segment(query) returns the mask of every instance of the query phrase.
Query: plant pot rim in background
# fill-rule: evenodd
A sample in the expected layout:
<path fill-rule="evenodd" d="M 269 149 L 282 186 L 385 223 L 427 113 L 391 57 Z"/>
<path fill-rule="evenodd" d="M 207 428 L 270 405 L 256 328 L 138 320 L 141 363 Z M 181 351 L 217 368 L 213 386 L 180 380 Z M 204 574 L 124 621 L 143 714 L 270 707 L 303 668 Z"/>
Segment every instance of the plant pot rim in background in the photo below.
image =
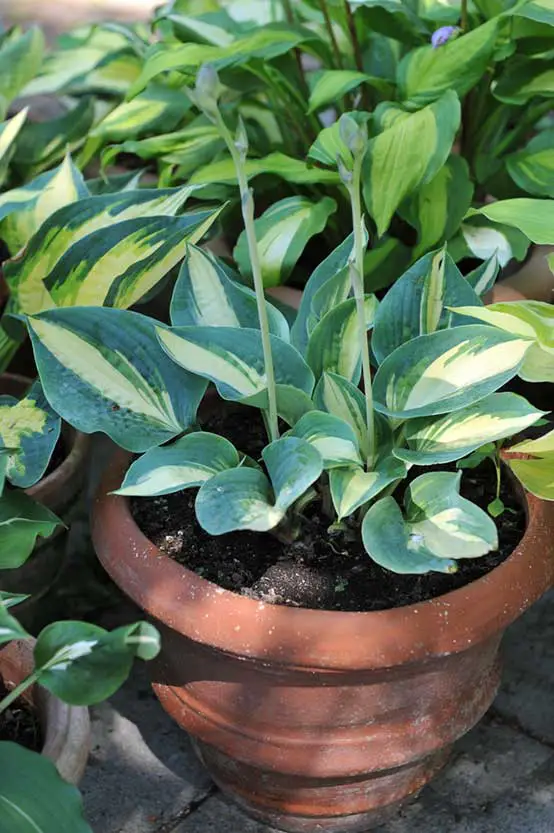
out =
<path fill-rule="evenodd" d="M 89 712 L 86 707 L 69 706 L 44 689 L 35 684 L 28 690 L 30 699 L 37 708 L 43 734 L 43 746 L 41 754 L 53 761 L 61 776 L 68 782 L 77 785 L 81 779 L 85 770 L 88 758 L 90 745 L 90 723 Z M 31 640 L 12 642 L 0 648 L 0 675 L 7 688 L 13 688 L 32 672 L 34 665 L 33 653 L 35 640 Z"/>

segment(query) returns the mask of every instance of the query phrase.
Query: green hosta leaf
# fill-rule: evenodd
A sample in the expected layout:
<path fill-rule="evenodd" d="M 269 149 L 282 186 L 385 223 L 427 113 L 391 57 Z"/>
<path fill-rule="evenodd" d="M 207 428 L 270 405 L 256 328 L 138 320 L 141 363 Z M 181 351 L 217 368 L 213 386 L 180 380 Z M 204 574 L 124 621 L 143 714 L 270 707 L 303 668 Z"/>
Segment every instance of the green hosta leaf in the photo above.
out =
<path fill-rule="evenodd" d="M 42 31 L 37 27 L 33 27 L 19 37 L 10 37 L 4 41 L 0 50 L 0 96 L 7 105 L 19 95 L 24 86 L 37 74 L 42 62 L 45 43 Z"/>
<path fill-rule="evenodd" d="M 468 323 L 467 319 L 450 311 L 449 307 L 458 306 L 456 299 L 471 298 L 471 305 L 480 305 L 480 299 L 459 271 L 448 254 L 441 250 L 426 255 L 416 262 L 389 290 L 376 311 L 372 347 L 376 359 L 380 363 L 398 347 L 417 336 L 463 323 Z"/>
<path fill-rule="evenodd" d="M 554 71 L 551 60 L 540 60 L 524 57 L 516 58 L 507 63 L 505 71 L 500 77 L 493 91 L 495 97 L 504 103 L 520 105 L 526 104 L 536 97 L 551 98 L 554 94 Z"/>
<path fill-rule="evenodd" d="M 0 234 L 13 257 L 30 239 L 48 217 L 60 208 L 88 196 L 88 191 L 81 174 L 72 161 L 68 154 L 62 163 L 54 170 L 41 174 L 25 185 L 0 194 Z"/>
<path fill-rule="evenodd" d="M 56 412 L 72 425 L 86 433 L 101 431 L 107 434 L 118 444 L 131 451 L 143 451 L 167 441 L 191 427 L 206 387 L 203 380 L 188 373 L 167 359 L 158 342 L 156 331 L 164 327 L 135 312 L 99 307 L 50 310 L 28 320 L 35 358 L 46 397 Z"/>
<path fill-rule="evenodd" d="M 506 165 L 511 177 L 518 186 L 528 193 L 543 197 L 554 197 L 554 129 L 539 132 L 524 149 L 508 156 L 506 160 Z"/>
<path fill-rule="evenodd" d="M 498 29 L 498 20 L 492 20 L 484 24 L 438 48 L 428 45 L 412 51 L 407 54 L 399 66 L 397 79 L 402 97 L 420 106 L 431 103 L 449 90 L 461 96 L 465 95 L 483 76 L 495 49 Z"/>
<path fill-rule="evenodd" d="M 312 112 L 327 105 L 334 105 L 347 93 L 365 83 L 376 85 L 386 91 L 391 86 L 381 79 L 375 78 L 364 73 L 350 70 L 324 70 L 317 77 L 310 94 L 308 112 Z"/>
<path fill-rule="evenodd" d="M 4 271 L 18 309 L 28 314 L 34 314 L 54 305 L 45 286 L 44 282 L 64 254 L 69 253 L 70 248 L 88 235 L 127 220 L 145 217 L 174 216 L 194 190 L 191 186 L 172 189 L 149 189 L 90 197 L 63 207 L 53 213 L 42 225 L 21 254 L 4 265 Z"/>
<path fill-rule="evenodd" d="M 336 201 L 326 196 L 316 204 L 304 197 L 290 197 L 273 204 L 262 216 L 254 221 L 261 263 L 262 272 L 265 286 L 274 286 L 285 282 L 292 271 L 309 240 L 324 229 L 330 216 L 336 209 Z M 240 236 L 233 254 L 242 274 L 250 278 L 252 275 L 245 231 Z"/>
<path fill-rule="evenodd" d="M 520 17 L 554 26 L 554 6 L 551 0 L 527 0 L 527 2 L 519 2 L 513 10 L 512 8 L 512 14 Z"/>
<path fill-rule="evenodd" d="M 260 331 L 255 329 L 224 327 L 200 327 L 196 326 L 178 327 L 170 329 L 159 326 L 156 330 L 160 343 L 165 351 L 174 361 L 191 372 L 214 382 L 221 396 L 227 400 L 240 401 L 252 397 L 267 389 L 267 384 Z M 292 346 L 271 334 L 271 341 L 276 383 L 286 385 L 291 385 L 310 395 L 313 387 L 313 375 L 301 356 Z"/>
<path fill-rule="evenodd" d="M 375 406 L 380 412 L 402 419 L 443 414 L 462 409 L 484 398 L 498 389 L 517 373 L 532 342 L 528 339 L 518 338 L 488 325 L 464 325 L 418 337 L 399 347 L 383 361 L 373 380 Z"/>
<path fill-rule="evenodd" d="M 135 657 L 147 660 L 155 657 L 160 649 L 160 636 L 152 625 L 142 622 L 121 627 L 109 632 L 95 625 L 83 622 L 62 621 L 46 626 L 38 636 L 34 651 L 35 668 L 39 673 L 40 684 L 63 701 L 72 705 L 93 705 L 106 699 L 118 690 L 129 674 Z"/>
<path fill-rule="evenodd" d="M 8 167 L 15 150 L 15 143 L 27 116 L 27 108 L 22 110 L 15 116 L 7 121 L 0 123 L 0 185 L 2 185 L 7 177 Z"/>
<path fill-rule="evenodd" d="M 292 431 L 292 435 L 304 439 L 316 448 L 322 457 L 324 469 L 332 469 L 340 466 L 353 465 L 360 465 L 362 461 L 360 457 L 357 436 L 349 423 L 334 415 L 321 411 L 312 410 L 306 414 L 297 422 Z"/>
<path fill-rule="evenodd" d="M 310 166 L 302 160 L 298 160 L 279 152 L 274 152 L 260 159 L 247 159 L 245 163 L 245 173 L 249 180 L 264 174 L 271 174 L 294 184 L 338 184 L 340 180 L 337 173 Z M 193 173 L 189 180 L 191 184 L 201 185 L 212 184 L 233 184 L 237 182 L 235 165 L 230 157 L 213 162 L 205 167 L 200 167 Z M 191 173 L 198 163 L 203 164 L 203 160 L 194 146 L 191 155 Z M 182 156 L 177 152 L 168 155 L 167 160 L 183 165 Z M 192 165 L 194 154 L 197 158 L 196 165 Z M 209 159 L 215 154 L 212 149 Z"/>
<path fill-rule="evenodd" d="M 133 462 L 127 472 L 122 485 L 114 494 L 124 495 L 149 496 L 170 494 L 189 487 L 198 487 L 218 472 L 237 467 L 240 461 L 239 456 L 234 446 L 224 438 L 208 432 L 195 432 L 177 440 L 172 444 L 150 450 Z"/>
<path fill-rule="evenodd" d="M 0 396 L 0 441 L 4 447 L 18 449 L 9 455 L 6 470 L 6 476 L 14 485 L 24 488 L 31 486 L 43 476 L 60 435 L 61 422 L 59 417 L 51 408 L 44 396 L 40 383 L 37 380 L 25 397 L 20 400 L 10 396 Z"/>
<path fill-rule="evenodd" d="M 427 28 L 418 15 L 415 8 L 416 4 L 399 0 L 351 0 L 350 4 L 355 10 L 361 6 L 363 24 L 371 30 L 409 44 L 420 42 L 422 34 L 427 33 Z"/>
<path fill-rule="evenodd" d="M 534 424 L 545 413 L 532 407 L 524 398 L 512 393 L 494 393 L 474 404 L 450 414 L 433 419 L 425 418 L 410 420 L 405 429 L 405 436 L 409 449 L 394 449 L 395 455 L 401 459 L 418 466 L 444 464 L 464 457 L 484 445 L 516 434 Z"/>
<path fill-rule="evenodd" d="M 330 473 L 330 486 L 333 503 L 339 519 L 349 516 L 358 508 L 374 498 L 388 486 L 396 481 L 405 478 L 407 467 L 403 462 L 393 457 L 388 457 L 379 461 L 374 470 L 368 472 L 359 467 L 334 468 Z"/>
<path fill-rule="evenodd" d="M 433 180 L 448 158 L 460 123 L 460 104 L 456 94 L 449 89 L 435 102 L 415 113 L 398 112 L 385 129 L 370 142 L 363 169 L 364 185 L 364 198 L 369 212 L 376 222 L 379 236 L 386 231 L 394 213 L 402 201 L 417 189 Z"/>
<path fill-rule="evenodd" d="M 131 101 L 124 102 L 109 113 L 90 133 L 91 138 L 99 139 L 103 141 L 120 141 L 138 137 L 146 133 L 172 129 L 181 121 L 189 106 L 187 100 L 182 91 L 165 86 L 153 84 Z"/>
<path fill-rule="evenodd" d="M 6 591 L 0 591 L 0 603 L 7 609 L 13 606 L 16 606 L 31 597 L 27 594 L 19 594 Z"/>
<path fill-rule="evenodd" d="M 255 293 L 249 288 L 230 278 L 226 267 L 212 254 L 189 244 L 171 300 L 171 321 L 174 326 L 196 325 L 201 326 L 217 326 L 259 328 L 259 320 Z M 289 329 L 285 318 L 274 306 L 266 303 L 270 332 L 286 340 L 289 338 Z"/>
<path fill-rule="evenodd" d="M 495 283 L 499 272 L 500 266 L 498 259 L 496 255 L 492 255 L 478 267 L 464 277 L 477 295 L 481 297 L 491 290 Z"/>
<path fill-rule="evenodd" d="M 232 43 L 238 32 L 237 22 L 222 8 L 216 12 L 194 16 L 180 13 L 176 14 L 163 14 L 157 19 L 171 22 L 179 40 L 186 42 L 192 41 L 217 46 L 226 46 Z"/>
<path fill-rule="evenodd" d="M 337 163 L 337 157 L 340 155 L 344 160 L 349 161 L 352 155 L 341 138 L 338 120 L 330 126 L 322 129 L 308 151 L 308 159 L 316 163 L 335 168 Z M 363 125 L 367 123 L 370 117 L 369 112 L 359 111 L 354 111 L 348 114 L 359 124 Z"/>
<path fill-rule="evenodd" d="M 20 624 L 15 617 L 7 612 L 8 605 L 3 598 L 0 604 L 0 645 L 7 643 L 13 640 L 27 639 L 31 637 Z M 2 789 L 0 786 L 0 805 L 2 802 Z M 1 820 L 0 822 L 0 831 L 1 829 Z M 0 750 L 2 745 L 0 742 Z"/>
<path fill-rule="evenodd" d="M 97 177 L 86 180 L 86 184 L 91 196 L 95 196 L 118 193 L 128 191 L 133 191 L 140 187 L 140 182 L 145 170 L 140 170 L 136 172 L 132 171 L 107 177 Z"/>
<path fill-rule="evenodd" d="M 327 313 L 315 327 L 310 335 L 306 355 L 306 359 L 318 380 L 324 372 L 335 373 L 357 384 L 361 374 L 361 348 L 356 310 L 355 298 L 348 298 Z M 378 303 L 375 295 L 366 295 L 364 304 L 367 331 L 373 326 Z"/>
<path fill-rule="evenodd" d="M 461 473 L 433 472 L 417 477 L 407 488 L 404 500 L 406 520 L 393 497 L 384 498 L 371 507 L 365 517 L 362 526 L 362 536 L 365 547 L 372 559 L 385 568 L 400 573 L 423 573 L 431 571 L 452 572 L 456 571 L 456 559 L 479 557 L 498 547 L 498 536 L 494 521 L 480 508 L 459 495 Z"/>
<path fill-rule="evenodd" d="M 79 790 L 62 779 L 52 761 L 15 743 L 5 741 L 0 743 L 0 769 L 2 773 L 2 783 L 0 787 L 0 833 L 92 833 L 91 828 L 84 819 L 82 801 Z"/>
<path fill-rule="evenodd" d="M 400 212 L 408 222 L 415 227 L 418 233 L 418 243 L 413 256 L 418 256 L 436 244 L 448 239 L 457 231 L 462 220 L 470 206 L 474 190 L 466 161 L 460 156 L 453 154 L 447 160 L 445 164 L 427 184 L 421 186 L 408 203 Z"/>
<path fill-rule="evenodd" d="M 360 389 L 342 376 L 329 372 L 323 372 L 314 392 L 314 401 L 317 407 L 339 418 L 350 425 L 355 434 L 358 446 L 366 457 L 369 451 L 366 420 L 366 408 L 364 396 Z"/>
<path fill-rule="evenodd" d="M 5 490 L 0 499 L 0 569 L 12 569 L 21 566 L 30 555 L 34 547 L 38 536 L 47 537 L 51 535 L 60 521 L 50 510 L 32 500 L 28 495 L 21 491 L 11 490 Z"/>
<path fill-rule="evenodd" d="M 347 299 L 351 291 L 351 280 L 349 267 L 345 267 L 344 269 L 337 273 L 331 278 L 318 290 L 314 293 L 309 317 L 307 323 L 310 336 L 315 327 L 323 317 L 338 305 Z"/>

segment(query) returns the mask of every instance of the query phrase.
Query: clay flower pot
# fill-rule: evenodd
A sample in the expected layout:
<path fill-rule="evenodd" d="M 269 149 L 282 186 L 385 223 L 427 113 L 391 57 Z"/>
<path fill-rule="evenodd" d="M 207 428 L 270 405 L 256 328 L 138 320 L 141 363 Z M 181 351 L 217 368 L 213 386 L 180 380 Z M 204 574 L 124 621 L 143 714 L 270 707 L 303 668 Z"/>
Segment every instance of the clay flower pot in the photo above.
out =
<path fill-rule="evenodd" d="M 154 689 L 166 711 L 195 738 L 197 750 L 215 781 L 253 816 L 284 831 L 327 831 L 331 833 L 363 831 L 383 822 L 402 801 L 417 793 L 447 761 L 450 746 L 479 720 L 493 700 L 500 680 L 499 646 L 504 629 L 551 585 L 554 575 L 551 543 L 554 532 L 554 507 L 527 495 L 528 526 L 522 542 L 508 559 L 489 574 L 463 588 L 421 604 L 377 612 L 348 613 L 312 610 L 265 604 L 222 589 L 162 554 L 139 530 L 125 498 L 108 494 L 119 486 L 131 458 L 118 451 L 107 470 L 93 508 L 92 531 L 96 551 L 104 567 L 124 592 L 155 620 L 162 632 L 162 651 L 157 662 L 150 664 Z"/>
<path fill-rule="evenodd" d="M 28 630 L 37 631 L 47 623 L 48 616 L 43 616 L 41 600 L 54 583 L 62 568 L 66 556 L 67 530 L 60 526 L 49 539 L 39 539 L 32 555 L 25 564 L 15 570 L 0 570 L 0 588 L 5 591 L 30 594 L 30 598 L 17 607 L 17 617 Z M 75 431 L 68 426 L 64 426 L 62 436 L 67 455 L 60 465 L 26 491 L 33 499 L 43 504 L 63 520 L 67 519 L 78 500 L 86 474 L 86 463 L 91 437 Z M 7 373 L 0 376 L 0 394 L 22 397 L 32 383 L 29 378 Z"/>
<path fill-rule="evenodd" d="M 88 759 L 90 740 L 90 724 L 88 708 L 68 706 L 45 690 L 34 684 L 25 695 L 36 707 L 41 725 L 44 740 L 42 754 L 52 760 L 61 776 L 68 782 L 77 785 L 81 779 Z M 33 641 L 10 643 L 0 648 L 0 677 L 8 689 L 13 688 L 33 671 Z"/>

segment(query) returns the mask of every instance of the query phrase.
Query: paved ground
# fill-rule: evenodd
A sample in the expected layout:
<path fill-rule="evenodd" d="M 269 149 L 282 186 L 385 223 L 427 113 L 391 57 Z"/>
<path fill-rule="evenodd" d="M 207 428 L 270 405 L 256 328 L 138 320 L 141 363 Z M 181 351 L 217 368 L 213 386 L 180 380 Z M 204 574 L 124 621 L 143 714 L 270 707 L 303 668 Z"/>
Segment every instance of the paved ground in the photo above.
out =
<path fill-rule="evenodd" d="M 478 727 L 459 743 L 449 768 L 394 821 L 378 829 L 380 833 L 554 833 L 554 593 L 549 594 L 508 632 L 504 646 L 506 661 L 504 685 L 492 709 Z M 210 786 L 210 781 L 194 757 L 186 737 L 163 712 L 147 685 L 144 669 L 137 667 L 134 677 L 111 702 L 93 710 L 94 739 L 90 765 L 83 783 L 86 812 L 95 833 L 270 833 L 270 829 L 247 819 Z"/>

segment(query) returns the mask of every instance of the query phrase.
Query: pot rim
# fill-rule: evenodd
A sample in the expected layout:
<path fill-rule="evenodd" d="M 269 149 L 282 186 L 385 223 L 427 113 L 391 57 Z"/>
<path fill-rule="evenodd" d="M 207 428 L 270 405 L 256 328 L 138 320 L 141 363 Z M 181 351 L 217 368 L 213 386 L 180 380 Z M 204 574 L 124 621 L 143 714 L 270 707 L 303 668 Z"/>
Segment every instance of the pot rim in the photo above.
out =
<path fill-rule="evenodd" d="M 91 512 L 92 538 L 98 556 L 105 569 L 133 601 L 157 621 L 191 639 L 237 656 L 306 668 L 332 670 L 385 668 L 460 652 L 502 631 L 550 587 L 554 578 L 554 560 L 549 552 L 554 526 L 554 506 L 525 493 L 529 521 L 524 536 L 512 554 L 494 570 L 464 587 L 421 603 L 378 611 L 354 612 L 325 611 L 268 604 L 228 591 L 201 577 L 164 554 L 142 533 L 132 516 L 128 499 L 108 493 L 119 487 L 132 455 L 117 449 L 103 475 Z"/>

